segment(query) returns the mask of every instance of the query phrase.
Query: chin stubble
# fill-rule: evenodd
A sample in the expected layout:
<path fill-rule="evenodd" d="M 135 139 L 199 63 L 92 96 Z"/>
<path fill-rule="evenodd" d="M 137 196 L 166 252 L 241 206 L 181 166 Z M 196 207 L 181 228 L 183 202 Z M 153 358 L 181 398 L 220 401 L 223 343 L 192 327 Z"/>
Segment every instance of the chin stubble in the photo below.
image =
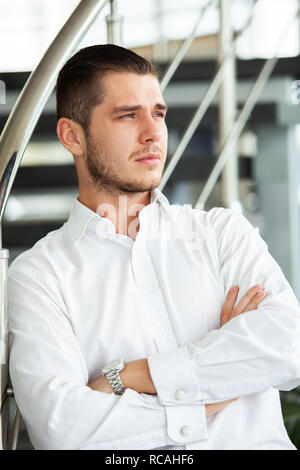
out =
<path fill-rule="evenodd" d="M 120 174 L 113 170 L 112 165 L 109 165 L 109 156 L 102 153 L 95 147 L 89 139 L 87 139 L 87 168 L 91 177 L 93 185 L 97 191 L 104 190 L 113 194 L 126 194 L 150 191 L 158 187 L 162 177 L 160 177 L 150 183 L 135 182 L 125 181 L 122 179 Z"/>

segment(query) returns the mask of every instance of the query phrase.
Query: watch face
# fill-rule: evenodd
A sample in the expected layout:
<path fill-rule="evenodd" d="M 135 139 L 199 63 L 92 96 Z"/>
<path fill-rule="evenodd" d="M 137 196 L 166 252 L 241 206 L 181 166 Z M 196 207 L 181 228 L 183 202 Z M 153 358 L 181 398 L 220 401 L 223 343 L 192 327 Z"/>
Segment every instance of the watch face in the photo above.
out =
<path fill-rule="evenodd" d="M 114 360 L 112 361 L 104 367 L 102 372 L 103 374 L 107 373 L 111 370 L 113 369 L 118 370 L 122 370 L 124 363 L 123 359 L 117 359 L 119 360 Z"/>

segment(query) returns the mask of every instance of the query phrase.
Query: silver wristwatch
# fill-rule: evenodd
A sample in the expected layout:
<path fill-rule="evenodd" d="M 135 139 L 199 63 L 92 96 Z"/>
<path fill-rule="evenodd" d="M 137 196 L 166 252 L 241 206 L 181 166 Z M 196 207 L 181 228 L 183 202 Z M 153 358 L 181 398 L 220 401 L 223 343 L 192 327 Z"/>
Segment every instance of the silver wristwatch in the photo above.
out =
<path fill-rule="evenodd" d="M 125 391 L 119 373 L 125 368 L 125 364 L 123 359 L 118 359 L 120 360 L 116 360 L 112 361 L 105 366 L 102 370 L 102 375 L 106 376 L 110 384 L 114 391 L 116 395 L 122 395 Z"/>

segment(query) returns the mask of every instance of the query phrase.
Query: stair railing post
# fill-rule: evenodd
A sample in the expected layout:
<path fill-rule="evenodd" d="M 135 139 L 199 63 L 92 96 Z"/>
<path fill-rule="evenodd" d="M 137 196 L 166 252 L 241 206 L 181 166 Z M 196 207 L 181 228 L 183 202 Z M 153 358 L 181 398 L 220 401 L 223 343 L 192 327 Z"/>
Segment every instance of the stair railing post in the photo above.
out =
<path fill-rule="evenodd" d="M 110 14 L 106 16 L 107 32 L 107 41 L 109 44 L 113 44 L 121 46 L 123 45 L 123 16 L 118 13 L 118 0 L 110 0 Z"/>
<path fill-rule="evenodd" d="M 233 39 L 233 34 L 231 22 L 231 10 L 230 8 L 231 0 L 219 0 L 219 8 L 220 28 L 218 38 L 218 65 L 220 65 L 224 59 L 226 61 L 223 78 L 222 82 L 219 89 L 218 128 L 218 154 L 219 154 L 232 127 L 236 118 L 236 61 L 235 47 L 232 55 L 226 55 L 226 52 L 231 46 Z M 221 205 L 225 207 L 233 207 L 239 203 L 239 183 L 238 160 L 237 142 L 232 147 L 230 157 L 223 170 L 221 177 Z"/>

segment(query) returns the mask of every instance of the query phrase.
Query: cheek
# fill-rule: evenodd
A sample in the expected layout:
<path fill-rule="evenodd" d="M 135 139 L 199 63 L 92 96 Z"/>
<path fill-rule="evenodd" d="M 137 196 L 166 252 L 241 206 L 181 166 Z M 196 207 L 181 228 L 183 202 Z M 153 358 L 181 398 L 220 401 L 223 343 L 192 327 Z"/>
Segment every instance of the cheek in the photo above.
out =
<path fill-rule="evenodd" d="M 123 128 L 115 128 L 109 127 L 102 130 L 100 139 L 98 140 L 100 148 L 105 148 L 106 152 L 114 159 L 122 159 L 122 157 L 131 152 L 131 148 L 133 144 L 133 138 L 132 133 L 127 130 Z"/>
<path fill-rule="evenodd" d="M 117 125 L 110 129 L 110 134 L 109 132 L 110 137 L 113 141 L 118 143 L 121 146 L 127 146 L 133 143 L 136 137 L 137 133 L 137 131 L 136 126 L 130 125 L 126 125 L 122 124 L 124 125 Z"/>

